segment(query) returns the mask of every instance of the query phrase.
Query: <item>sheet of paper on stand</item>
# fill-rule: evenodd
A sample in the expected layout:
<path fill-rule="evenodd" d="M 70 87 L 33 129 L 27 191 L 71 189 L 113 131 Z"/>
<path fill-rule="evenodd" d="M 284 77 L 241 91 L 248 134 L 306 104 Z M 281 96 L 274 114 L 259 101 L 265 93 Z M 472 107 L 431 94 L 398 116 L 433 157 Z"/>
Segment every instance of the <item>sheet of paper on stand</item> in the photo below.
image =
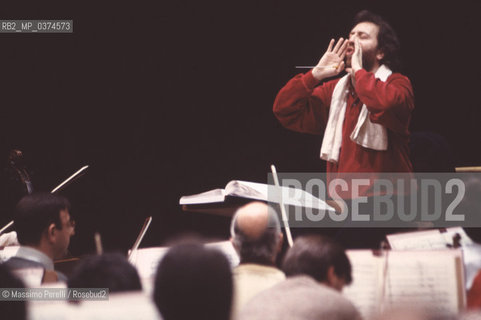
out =
<path fill-rule="evenodd" d="M 353 302 L 365 318 L 369 318 L 374 314 L 392 306 L 428 307 L 438 314 L 457 313 L 465 307 L 466 301 L 466 295 L 464 283 L 464 274 L 461 250 L 445 249 L 447 250 L 411 251 L 385 251 L 379 254 L 369 250 L 346 250 L 352 265 L 353 283 L 343 289 L 343 294 Z"/>
<path fill-rule="evenodd" d="M 224 253 L 230 263 L 232 268 L 234 268 L 238 265 L 239 265 L 240 261 L 239 257 L 232 244 L 230 241 L 221 241 L 219 242 L 207 243 L 206 246 L 211 247 L 213 247 L 219 250 L 223 253 Z"/>
<path fill-rule="evenodd" d="M 159 262 L 166 253 L 170 247 L 154 247 L 152 248 L 147 248 L 137 249 L 130 257 L 129 261 L 135 266 L 138 271 L 141 282 L 142 288 L 145 294 L 152 294 L 154 288 L 154 284 L 155 276 Z"/>
<path fill-rule="evenodd" d="M 162 258 L 168 251 L 169 247 L 154 247 L 152 248 L 147 248 L 137 249 L 133 255 L 131 259 L 131 263 L 136 267 L 140 277 L 143 278 L 154 278 L 159 263 Z"/>
<path fill-rule="evenodd" d="M 430 249 L 434 250 L 439 249 L 445 249 L 448 247 L 453 247 L 453 238 L 456 233 L 460 236 L 460 247 L 463 252 L 463 258 L 465 270 L 465 287 L 469 290 L 476 275 L 481 268 L 481 245 L 475 243 L 467 234 L 463 228 L 459 227 L 452 227 L 452 228 L 421 231 L 403 233 L 388 235 L 386 236 L 390 245 L 393 250 L 421 250 Z"/>
<path fill-rule="evenodd" d="M 451 227 L 453 228 L 439 229 L 392 234 L 386 236 L 387 239 L 390 245 L 392 250 L 416 250 L 439 249 L 445 249 L 454 245 L 453 238 L 457 233 L 461 237 L 460 242 L 461 246 L 473 244 L 473 242 L 466 233 L 463 228 L 459 227 Z"/>
<path fill-rule="evenodd" d="M 343 288 L 343 295 L 347 296 L 355 305 L 363 316 L 367 319 L 373 314 L 379 311 L 376 302 L 381 300 L 382 271 L 382 260 L 373 256 L 372 251 L 368 250 L 350 250 L 345 253 L 347 253 L 352 266 L 352 284 Z"/>
<path fill-rule="evenodd" d="M 127 320 L 145 320 L 160 320 L 161 317 L 150 295 L 148 295 L 143 292 L 132 292 L 130 293 L 116 293 L 110 294 L 108 301 L 85 301 L 81 304 L 80 309 L 75 319 L 96 320 L 106 319 Z"/>
<path fill-rule="evenodd" d="M 138 249 L 132 258 L 132 263 L 137 269 L 141 278 L 149 278 L 154 277 L 159 263 L 164 255 L 168 252 L 169 247 L 153 247 L 151 248 L 146 248 Z M 237 254 L 230 241 L 221 241 L 219 242 L 207 243 L 206 246 L 213 247 L 219 250 L 224 253 L 230 262 L 232 267 L 238 266 L 239 262 L 239 258 Z"/>
<path fill-rule="evenodd" d="M 78 319 L 77 314 L 80 307 L 78 304 L 69 303 L 63 300 L 49 300 L 45 301 L 37 300 L 33 300 L 28 302 L 27 315 L 27 319 L 32 320 L 61 320 Z"/>
<path fill-rule="evenodd" d="M 324 201 L 303 190 L 289 187 L 281 187 L 281 193 L 276 186 L 261 183 L 233 180 L 228 183 L 224 189 L 216 189 L 198 194 L 180 197 L 179 205 L 187 205 L 208 203 L 223 202 L 227 196 L 232 196 L 276 203 L 281 203 L 281 196 L 285 205 L 289 205 L 307 207 L 321 210 L 336 211 Z"/>
<path fill-rule="evenodd" d="M 153 302 L 151 297 L 143 292 L 130 292 L 128 293 L 114 293 L 109 295 L 109 300 L 105 301 L 83 301 L 78 304 L 67 303 L 64 301 L 48 301 L 48 303 L 41 303 L 44 301 L 34 301 L 30 303 L 28 320 L 50 320 L 54 319 L 63 320 L 104 320 L 109 319 L 124 320 L 160 320 L 162 319 Z"/>
<path fill-rule="evenodd" d="M 135 266 L 139 274 L 144 292 L 151 293 L 153 289 L 153 283 L 158 266 L 159 263 L 163 257 L 168 251 L 169 247 L 154 247 L 150 248 L 146 248 L 138 249 L 132 254 L 130 262 Z M 215 248 L 222 252 L 227 258 L 233 268 L 239 264 L 239 258 L 235 250 L 230 241 L 219 241 L 205 244 L 206 246 Z"/>

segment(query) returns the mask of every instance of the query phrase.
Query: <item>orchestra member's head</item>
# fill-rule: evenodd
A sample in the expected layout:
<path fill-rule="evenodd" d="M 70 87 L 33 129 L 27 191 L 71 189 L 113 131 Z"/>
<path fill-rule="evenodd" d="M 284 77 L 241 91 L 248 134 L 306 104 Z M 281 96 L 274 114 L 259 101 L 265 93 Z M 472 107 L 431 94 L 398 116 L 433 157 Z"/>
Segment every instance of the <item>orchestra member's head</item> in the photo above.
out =
<path fill-rule="evenodd" d="M 186 243 L 172 247 L 160 261 L 155 279 L 154 300 L 164 320 L 188 320 L 197 319 L 226 320 L 230 319 L 233 285 L 230 265 L 225 255 L 216 249 L 204 247 L 202 244 Z"/>
<path fill-rule="evenodd" d="M 109 292 L 117 292 L 142 290 L 142 288 L 139 276 L 135 267 L 127 261 L 123 255 L 118 253 L 108 253 L 100 255 L 95 255 L 82 259 L 73 271 L 67 282 L 69 288 L 109 288 Z"/>
<path fill-rule="evenodd" d="M 399 70 L 400 64 L 399 54 L 400 48 L 400 43 L 398 38 L 392 27 L 380 16 L 366 10 L 362 10 L 355 16 L 349 36 L 349 41 L 346 53 L 346 67 L 351 67 L 351 58 L 354 51 L 355 41 L 358 40 L 362 50 L 362 58 L 363 68 L 369 71 L 376 70 L 380 65 L 384 64 L 394 72 Z"/>
<path fill-rule="evenodd" d="M 23 197 L 19 202 L 16 207 L 14 219 L 14 226 L 16 230 L 19 243 L 23 246 L 29 246 L 42 252 L 53 260 L 61 258 L 65 256 L 70 242 L 70 238 L 75 232 L 75 224 L 70 215 L 70 202 L 65 198 L 58 195 L 47 193 L 36 193 Z"/>
<path fill-rule="evenodd" d="M 351 264 L 343 248 L 336 242 L 326 237 L 311 235 L 313 236 L 303 236 L 299 237 L 295 240 L 293 245 L 287 252 L 283 262 L 282 268 L 287 277 L 299 275 L 307 275 L 313 278 L 317 281 L 339 291 L 346 285 L 352 283 L 351 268 Z"/>
<path fill-rule="evenodd" d="M 282 246 L 283 235 L 280 229 L 280 225 L 278 217 L 274 209 L 263 202 L 252 202 L 238 209 L 233 218 L 231 224 L 231 241 L 240 258 L 240 263 L 251 263 L 265 265 L 274 265 Z"/>

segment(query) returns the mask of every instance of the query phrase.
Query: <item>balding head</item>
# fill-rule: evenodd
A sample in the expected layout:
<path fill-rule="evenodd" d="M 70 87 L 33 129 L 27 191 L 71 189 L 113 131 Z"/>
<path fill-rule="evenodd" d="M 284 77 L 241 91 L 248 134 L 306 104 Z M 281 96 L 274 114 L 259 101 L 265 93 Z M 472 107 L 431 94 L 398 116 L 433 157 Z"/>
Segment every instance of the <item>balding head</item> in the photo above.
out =
<path fill-rule="evenodd" d="M 279 221 L 277 214 L 273 208 L 261 202 L 252 202 L 238 209 L 232 220 L 231 227 L 231 231 L 232 241 L 239 254 L 242 263 L 273 264 L 279 251 L 282 238 Z"/>
<path fill-rule="evenodd" d="M 265 231 L 268 225 L 268 220 L 269 216 L 268 211 L 269 207 L 265 204 L 260 202 L 253 202 L 241 208 L 237 211 L 236 217 L 236 221 L 239 228 L 250 240 L 256 240 L 260 238 Z"/>

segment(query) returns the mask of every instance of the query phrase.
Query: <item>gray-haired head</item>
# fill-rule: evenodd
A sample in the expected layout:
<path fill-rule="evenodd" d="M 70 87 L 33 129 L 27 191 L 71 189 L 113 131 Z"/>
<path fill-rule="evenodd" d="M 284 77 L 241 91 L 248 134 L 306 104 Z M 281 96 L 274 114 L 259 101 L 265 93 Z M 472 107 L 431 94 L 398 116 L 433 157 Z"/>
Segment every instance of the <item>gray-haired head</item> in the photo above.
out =
<path fill-rule="evenodd" d="M 231 222 L 231 240 L 240 257 L 241 263 L 253 263 L 267 265 L 273 265 L 278 254 L 282 243 L 282 234 L 280 228 L 280 224 L 277 213 L 273 208 L 262 202 L 251 202 L 237 210 Z"/>

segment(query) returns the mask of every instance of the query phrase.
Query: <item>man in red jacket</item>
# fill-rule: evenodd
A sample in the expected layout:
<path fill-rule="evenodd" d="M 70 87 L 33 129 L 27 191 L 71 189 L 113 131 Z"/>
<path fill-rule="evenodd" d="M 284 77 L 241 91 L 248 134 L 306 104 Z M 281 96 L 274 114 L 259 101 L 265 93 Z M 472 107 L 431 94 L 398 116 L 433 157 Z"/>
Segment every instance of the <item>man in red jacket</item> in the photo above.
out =
<path fill-rule="evenodd" d="M 409 125 L 414 105 L 413 89 L 408 78 L 397 72 L 399 65 L 399 40 L 391 27 L 383 18 L 368 11 L 361 11 L 356 16 L 348 39 L 331 40 L 327 50 L 314 68 L 305 74 L 299 74 L 292 79 L 281 89 L 276 98 L 273 110 L 282 125 L 291 130 L 312 134 L 323 135 L 323 139 L 320 157 L 327 162 L 327 182 L 343 180 L 347 182 L 348 189 L 333 193 L 328 185 L 329 194 L 335 201 L 327 201 L 339 211 L 369 213 L 378 212 L 372 205 L 373 199 L 383 193 L 373 187 L 375 180 L 381 178 L 381 174 L 394 172 L 407 173 L 412 172 L 412 165 L 409 158 Z M 338 232 L 338 236 L 347 247 L 375 247 L 384 237 L 385 233 L 391 230 L 371 229 L 368 236 L 355 230 Z M 368 173 L 369 184 L 356 187 L 352 180 L 342 173 Z M 401 196 L 412 192 L 403 187 L 393 189 L 393 204 L 410 198 Z M 349 200 L 367 196 L 369 200 L 362 210 L 355 205 L 356 201 Z M 326 80 L 340 74 L 343 70 L 347 72 L 343 77 L 332 80 Z"/>
<path fill-rule="evenodd" d="M 408 78 L 396 72 L 399 64 L 399 41 L 394 31 L 384 19 L 367 11 L 361 11 L 356 16 L 348 39 L 331 40 L 327 50 L 313 69 L 305 74 L 299 74 L 292 79 L 281 89 L 276 98 L 273 110 L 282 125 L 289 129 L 300 132 L 320 135 L 324 134 L 321 158 L 327 161 L 327 171 L 331 178 L 338 173 L 367 172 L 412 172 L 412 166 L 408 155 L 409 123 L 414 105 L 413 90 Z M 344 69 L 347 73 L 343 78 L 327 81 L 326 79 L 339 75 Z"/>

